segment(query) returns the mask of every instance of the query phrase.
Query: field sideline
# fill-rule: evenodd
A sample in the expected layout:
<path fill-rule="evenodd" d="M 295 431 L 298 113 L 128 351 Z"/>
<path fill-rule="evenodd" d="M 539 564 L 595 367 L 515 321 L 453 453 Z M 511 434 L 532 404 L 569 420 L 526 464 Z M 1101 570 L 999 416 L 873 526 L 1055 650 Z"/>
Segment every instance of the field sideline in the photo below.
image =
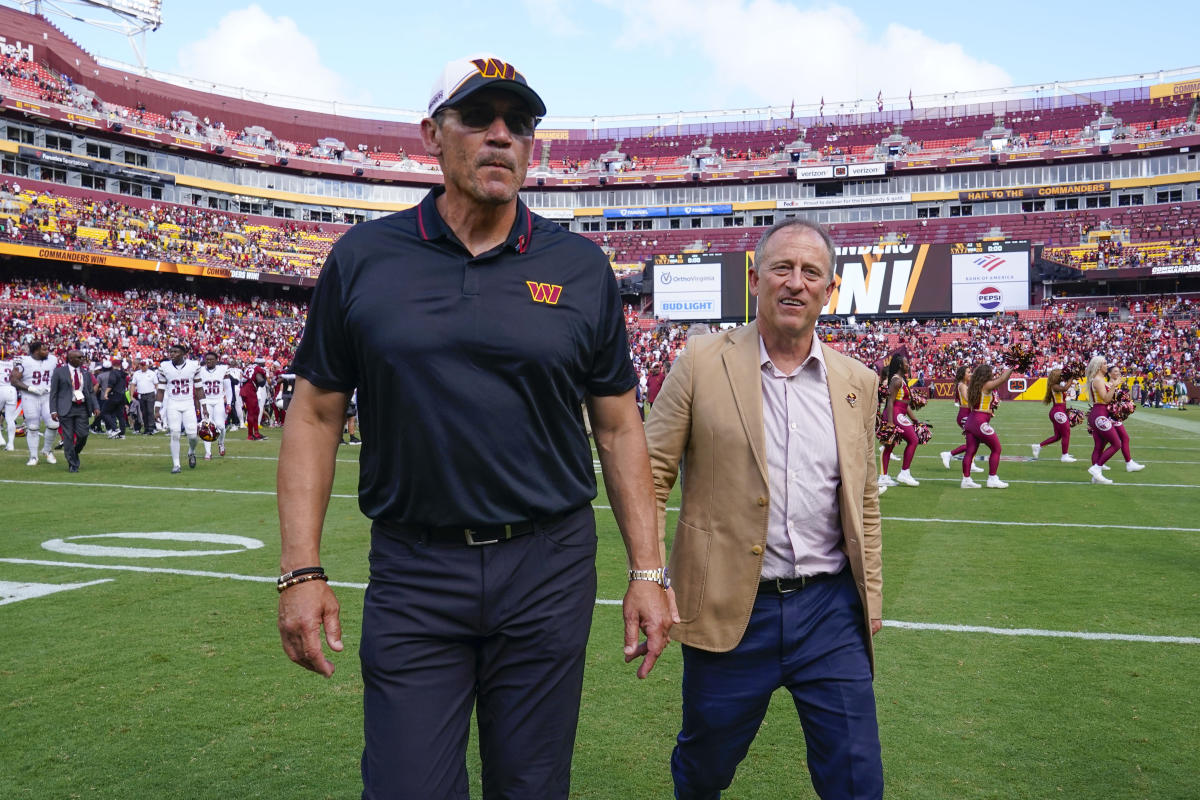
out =
<path fill-rule="evenodd" d="M 368 533 L 355 501 L 357 448 L 341 448 L 322 558 L 342 603 L 346 651 L 334 658 L 339 670 L 328 682 L 291 664 L 280 650 L 274 619 L 278 545 L 273 488 L 279 431 L 266 430 L 271 440 L 253 444 L 231 433 L 228 456 L 170 476 L 166 437 L 91 438 L 77 476 L 60 464 L 27 468 L 23 439 L 14 453 L 0 452 L 5 511 L 0 548 L 0 620 L 7 644 L 0 653 L 0 785 L 3 798 L 356 798 L 362 698 L 357 653 Z M 1051 434 L 1042 404 L 1005 402 L 995 424 L 1005 448 L 1000 473 L 1010 489 L 961 491 L 958 470 L 945 471 L 937 453 L 961 442 L 950 405 L 936 401 L 919 416 L 935 424 L 935 441 L 920 449 L 912 470 L 920 488 L 894 487 L 884 497 L 884 629 L 876 639 L 878 704 L 889 798 L 1133 798 L 1194 800 L 1200 793 L 1195 767 L 1200 731 L 1200 412 L 1139 409 L 1127 423 L 1142 472 L 1128 474 L 1114 458 L 1111 486 L 1092 486 L 1085 471 L 1091 442 L 1082 426 L 1073 430 L 1074 464 L 1061 464 L 1056 444 L 1033 462 L 1028 445 Z M 597 499 L 599 584 L 574 768 L 574 798 L 670 798 L 667 762 L 678 722 L 679 650 L 673 644 L 646 682 L 622 661 L 619 601 L 625 585 L 623 550 L 602 489 Z M 726 798 L 812 798 L 799 726 L 787 694 L 781 692 Z M 474 797 L 479 798 L 477 755 L 469 755 Z"/>

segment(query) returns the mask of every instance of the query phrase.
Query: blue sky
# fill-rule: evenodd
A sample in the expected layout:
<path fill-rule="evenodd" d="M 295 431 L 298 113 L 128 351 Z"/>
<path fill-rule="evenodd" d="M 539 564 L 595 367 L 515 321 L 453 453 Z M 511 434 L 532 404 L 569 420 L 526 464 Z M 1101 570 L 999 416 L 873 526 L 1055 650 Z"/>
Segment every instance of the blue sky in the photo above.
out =
<path fill-rule="evenodd" d="M 1200 65 L 1200 49 L 1195 47 L 1194 3 L 1165 0 L 1147 6 L 1116 2 L 1066 3 L 861 2 L 839 4 L 781 0 L 517 0 L 504 4 L 457 0 L 413 4 L 388 0 L 257 0 L 163 0 L 164 25 L 145 39 L 146 66 L 158 70 L 284 94 L 404 109 L 420 109 L 426 103 L 433 77 L 448 58 L 486 51 L 496 53 L 523 71 L 548 104 L 551 118 L 627 115 L 815 104 L 874 98 L 878 92 L 903 102 L 910 89 L 918 95 L 1151 72 Z M 51 20 L 93 53 L 133 64 L 135 57 L 125 38 L 49 14 Z"/>

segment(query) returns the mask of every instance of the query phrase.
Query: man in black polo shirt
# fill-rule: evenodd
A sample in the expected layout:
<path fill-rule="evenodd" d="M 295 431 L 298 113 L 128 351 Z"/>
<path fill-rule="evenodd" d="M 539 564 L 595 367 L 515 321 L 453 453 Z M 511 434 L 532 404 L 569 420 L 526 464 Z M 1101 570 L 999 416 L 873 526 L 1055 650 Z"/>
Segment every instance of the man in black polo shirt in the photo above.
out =
<path fill-rule="evenodd" d="M 451 61 L 437 82 L 421 132 L 426 151 L 439 158 L 445 180 L 415 208 L 355 227 L 337 242 L 322 271 L 294 363 L 296 385 L 281 444 L 278 491 L 282 541 L 279 624 L 285 652 L 296 662 L 327 677 L 335 669 L 321 648 L 320 628 L 332 651 L 342 650 L 338 605 L 319 567 L 319 542 L 347 400 L 356 387 L 364 435 L 360 463 L 360 508 L 372 521 L 370 584 L 365 597 L 361 651 L 365 711 L 364 798 L 466 798 L 464 759 L 472 704 L 477 708 L 485 796 L 548 799 L 566 797 L 595 588 L 594 468 L 580 410 L 586 400 L 609 496 L 629 554 L 630 582 L 625 601 L 625 661 L 644 656 L 637 675 L 645 678 L 665 644 L 669 621 L 649 469 L 616 282 L 605 257 L 594 244 L 530 213 L 518 197 L 530 156 L 534 127 L 546 107 L 519 72 L 494 56 Z"/>

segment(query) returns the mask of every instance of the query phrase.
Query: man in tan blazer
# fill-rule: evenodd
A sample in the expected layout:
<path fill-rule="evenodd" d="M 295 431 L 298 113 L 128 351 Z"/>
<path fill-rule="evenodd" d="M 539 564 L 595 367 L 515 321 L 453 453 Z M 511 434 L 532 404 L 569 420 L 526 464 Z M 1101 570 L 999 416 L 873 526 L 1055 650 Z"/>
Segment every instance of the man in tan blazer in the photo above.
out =
<path fill-rule="evenodd" d="M 668 376 L 645 426 L 657 496 L 660 537 L 665 537 L 666 502 L 678 475 L 683 474 L 682 505 L 669 560 L 677 618 L 670 636 L 684 645 L 683 722 L 671 763 L 677 799 L 709 800 L 728 787 L 764 716 L 772 693 L 782 685 L 792 692 L 805 735 L 812 781 L 820 798 L 882 798 L 883 778 L 872 681 L 874 659 L 870 637 L 881 628 L 881 534 L 873 434 L 878 376 L 869 368 L 818 343 L 815 324 L 833 290 L 834 248 L 825 229 L 804 220 L 786 220 L 764 233 L 749 273 L 750 290 L 758 299 L 758 319 L 746 327 L 691 339 Z"/>

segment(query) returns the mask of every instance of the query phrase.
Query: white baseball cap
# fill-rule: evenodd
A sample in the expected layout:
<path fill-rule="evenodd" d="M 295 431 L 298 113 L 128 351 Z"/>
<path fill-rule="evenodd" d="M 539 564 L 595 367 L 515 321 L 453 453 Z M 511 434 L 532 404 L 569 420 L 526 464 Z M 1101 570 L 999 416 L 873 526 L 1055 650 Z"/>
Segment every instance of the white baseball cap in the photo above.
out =
<path fill-rule="evenodd" d="M 431 117 L 440 109 L 461 101 L 481 88 L 494 87 L 509 91 L 524 99 L 534 116 L 541 117 L 546 114 L 546 106 L 538 94 L 530 88 L 524 76 L 510 64 L 496 56 L 484 53 L 456 59 L 447 63 L 433 86 L 427 114 Z"/>

